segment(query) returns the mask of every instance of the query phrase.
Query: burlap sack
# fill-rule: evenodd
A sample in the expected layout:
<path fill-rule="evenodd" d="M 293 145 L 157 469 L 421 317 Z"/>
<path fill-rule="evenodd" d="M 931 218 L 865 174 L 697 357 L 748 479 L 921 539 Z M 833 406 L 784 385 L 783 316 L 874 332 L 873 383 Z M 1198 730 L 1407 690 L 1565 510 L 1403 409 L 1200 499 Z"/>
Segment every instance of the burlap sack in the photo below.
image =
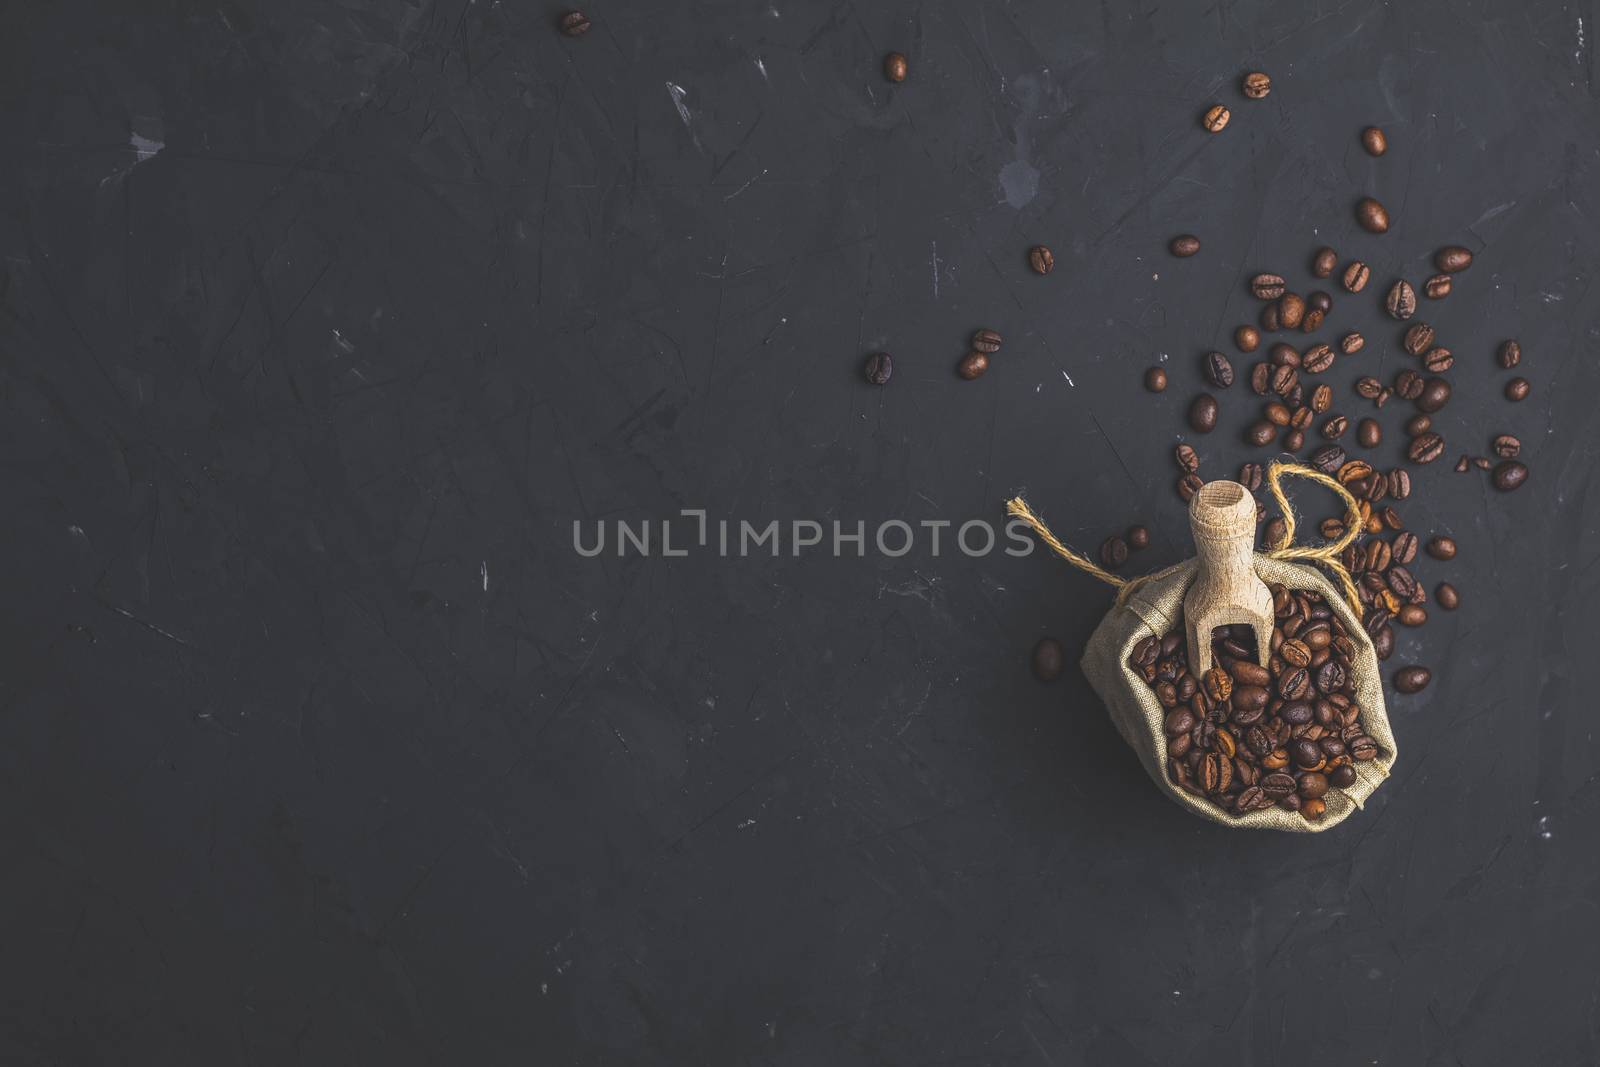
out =
<path fill-rule="evenodd" d="M 1163 637 L 1179 625 L 1183 598 L 1194 576 L 1194 559 L 1151 577 L 1110 610 L 1090 638 L 1080 666 L 1104 702 L 1119 733 L 1136 752 L 1148 775 L 1170 799 L 1202 818 L 1227 826 L 1317 833 L 1339 824 L 1368 798 L 1389 775 L 1396 756 L 1396 743 L 1387 717 L 1378 662 L 1369 637 L 1337 589 L 1313 568 L 1273 559 L 1258 553 L 1255 557 L 1256 572 L 1263 581 L 1319 592 L 1341 621 L 1357 648 L 1354 661 L 1355 695 L 1367 733 L 1380 745 L 1380 754 L 1373 760 L 1355 763 L 1358 779 L 1351 788 L 1328 790 L 1324 817 L 1314 821 L 1275 806 L 1239 816 L 1176 786 L 1167 775 L 1167 741 L 1163 726 L 1165 713 L 1152 688 L 1127 665 L 1135 645 L 1148 636 Z"/>

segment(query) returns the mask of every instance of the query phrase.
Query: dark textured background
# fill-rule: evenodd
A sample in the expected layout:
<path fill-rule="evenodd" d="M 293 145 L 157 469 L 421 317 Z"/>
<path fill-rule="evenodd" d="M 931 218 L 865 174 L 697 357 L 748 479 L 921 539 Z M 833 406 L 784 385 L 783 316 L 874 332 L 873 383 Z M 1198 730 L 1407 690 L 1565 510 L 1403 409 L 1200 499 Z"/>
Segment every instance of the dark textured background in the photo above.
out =
<path fill-rule="evenodd" d="M 596 3 L 586 39 L 553 33 L 554 7 L 496 1 L 9 4 L 0 67 L 6 164 L 0 168 L 0 476 L 4 486 L 0 782 L 5 930 L 0 1056 L 6 1064 L 1219 1064 L 1588 1064 L 1600 1059 L 1600 874 L 1593 665 L 1597 158 L 1593 3 L 1055 4 Z M 1332 323 L 1372 339 L 1331 373 L 1346 412 L 1357 373 L 1393 374 L 1404 358 L 1376 303 L 1397 271 L 1419 282 L 1434 247 L 1460 240 L 1480 256 L 1447 301 L 1423 311 L 1458 354 L 1456 400 L 1437 421 L 1452 444 L 1403 509 L 1413 529 L 1455 534 L 1461 559 L 1419 569 L 1460 586 L 1466 606 L 1402 638 L 1396 660 L 1439 668 L 1429 691 L 1390 701 L 1403 756 L 1374 805 L 1327 835 L 1286 837 L 1225 831 L 1182 813 L 1150 786 L 1076 671 L 1051 687 L 1028 676 L 1027 651 L 1046 632 L 1077 648 L 1108 604 L 1108 590 L 1043 555 L 763 558 L 578 558 L 571 521 L 660 519 L 700 506 L 714 519 L 991 520 L 1018 487 L 1083 548 L 1137 518 L 1157 532 L 1140 570 L 1186 554 L 1170 455 L 1200 354 L 1256 310 L 1241 279 L 1269 267 L 1305 289 L 1308 256 L 1324 240 L 1375 265 L 1373 289 L 1338 301 Z M 1507 429 L 1525 438 L 1534 478 L 1510 498 L 1449 464 Z M 1256 401 L 1236 385 L 1204 453 L 1212 477 L 1234 470 Z M 1504 336 L 1521 338 L 1534 397 L 1509 406 L 1491 352 Z M 1008 335 L 988 377 L 964 384 L 951 371 L 976 326 Z M 1351 203 L 1370 191 L 1394 210 L 1386 238 L 1355 230 Z M 900 361 L 890 388 L 862 384 L 860 359 L 884 347 Z M 1176 386 L 1158 398 L 1139 389 L 1142 368 L 1166 355 Z M 1239 99 L 1237 78 L 1257 67 L 1276 79 L 1266 102 Z M 1391 131 L 1390 155 L 1369 160 L 1355 136 L 1370 121 Z M 1059 258 L 1047 280 L 1026 272 L 1024 249 L 1044 240 Z M 910 54 L 912 78 L 894 88 L 878 72 L 890 47 Z M 1165 239 L 1187 229 L 1207 242 L 1198 259 L 1170 260 Z M 1221 137 L 1196 125 L 1214 99 L 1236 108 Z M 1394 462 L 1405 411 L 1384 410 Z"/>

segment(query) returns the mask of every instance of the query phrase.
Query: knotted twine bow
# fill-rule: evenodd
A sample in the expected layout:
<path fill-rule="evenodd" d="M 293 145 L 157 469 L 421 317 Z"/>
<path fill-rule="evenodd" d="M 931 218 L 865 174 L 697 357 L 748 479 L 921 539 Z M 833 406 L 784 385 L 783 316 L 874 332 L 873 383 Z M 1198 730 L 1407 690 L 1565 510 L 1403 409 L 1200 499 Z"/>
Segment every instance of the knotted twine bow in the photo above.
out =
<path fill-rule="evenodd" d="M 1309 560 L 1321 565 L 1338 579 L 1348 603 L 1358 620 L 1364 616 L 1357 588 L 1351 574 L 1339 558 L 1343 551 L 1362 534 L 1364 522 L 1354 496 L 1337 480 L 1313 468 L 1299 464 L 1273 461 L 1266 470 L 1267 487 L 1277 505 L 1284 523 L 1284 534 L 1276 544 L 1268 547 L 1265 555 L 1278 560 Z M 1340 496 L 1346 507 L 1345 531 L 1338 539 L 1319 546 L 1293 546 L 1297 518 L 1280 485 L 1282 477 L 1287 475 L 1305 478 L 1330 488 Z M 1007 502 L 1007 513 L 1024 522 L 1055 552 L 1075 567 L 1118 589 L 1115 605 L 1122 606 L 1130 595 L 1145 583 L 1168 574 L 1182 563 L 1152 574 L 1126 579 L 1111 573 L 1062 543 L 1019 495 Z"/>

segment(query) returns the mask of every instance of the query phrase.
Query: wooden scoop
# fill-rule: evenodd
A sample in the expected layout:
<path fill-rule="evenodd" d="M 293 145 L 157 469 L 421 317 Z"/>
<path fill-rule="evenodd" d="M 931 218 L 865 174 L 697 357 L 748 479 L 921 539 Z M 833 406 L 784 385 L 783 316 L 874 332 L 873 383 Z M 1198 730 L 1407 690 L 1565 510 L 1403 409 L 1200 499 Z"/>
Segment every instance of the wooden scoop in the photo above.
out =
<path fill-rule="evenodd" d="M 1221 480 L 1205 484 L 1190 501 L 1190 522 L 1198 559 L 1197 574 L 1183 601 L 1189 667 L 1197 678 L 1212 666 L 1212 631 L 1217 626 L 1245 623 L 1254 628 L 1260 665 L 1268 664 L 1274 615 L 1272 593 L 1256 574 L 1253 561 L 1256 527 L 1256 504 L 1250 493 L 1236 482 Z"/>

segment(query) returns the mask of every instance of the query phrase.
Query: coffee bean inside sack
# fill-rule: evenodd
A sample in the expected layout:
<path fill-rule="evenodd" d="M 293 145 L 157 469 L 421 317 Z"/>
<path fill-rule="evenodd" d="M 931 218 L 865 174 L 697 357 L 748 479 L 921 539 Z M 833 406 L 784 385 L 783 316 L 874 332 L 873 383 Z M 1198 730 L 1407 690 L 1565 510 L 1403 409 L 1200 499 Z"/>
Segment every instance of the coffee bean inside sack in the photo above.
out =
<path fill-rule="evenodd" d="M 1254 633 L 1248 625 L 1219 626 L 1212 633 L 1213 666 L 1198 678 L 1190 671 L 1182 624 L 1163 638 L 1148 637 L 1136 644 L 1127 665 L 1149 685 L 1165 712 L 1166 771 L 1173 784 L 1238 816 L 1276 805 L 1314 821 L 1325 815 L 1328 792 L 1356 784 L 1359 765 L 1376 759 L 1383 750 L 1367 732 L 1355 693 L 1356 643 L 1319 593 L 1271 584 L 1274 617 L 1268 666 L 1259 666 Z"/>

